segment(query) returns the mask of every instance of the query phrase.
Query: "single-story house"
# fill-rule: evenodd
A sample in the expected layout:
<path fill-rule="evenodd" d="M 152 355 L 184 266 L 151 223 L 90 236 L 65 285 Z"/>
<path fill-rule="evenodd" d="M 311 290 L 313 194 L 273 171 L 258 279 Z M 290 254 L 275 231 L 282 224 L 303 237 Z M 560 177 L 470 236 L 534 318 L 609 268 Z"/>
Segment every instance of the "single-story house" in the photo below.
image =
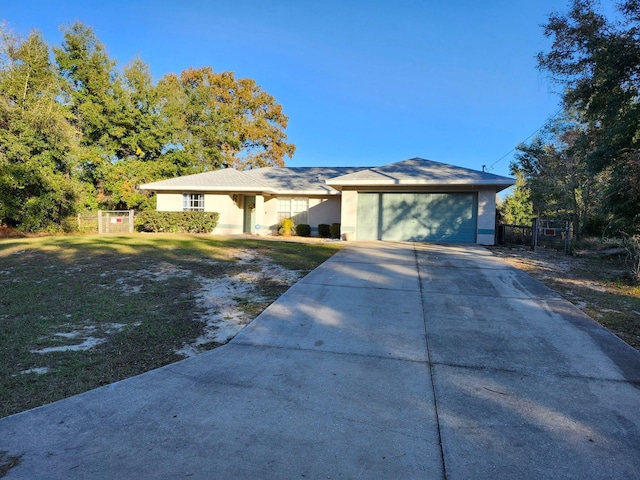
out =
<path fill-rule="evenodd" d="M 415 158 L 378 167 L 269 167 L 240 171 L 228 168 L 140 185 L 141 189 L 157 192 L 157 211 L 201 210 L 219 212 L 219 222 L 215 232 L 221 234 L 238 234 L 247 233 L 261 235 L 275 234 L 282 219 L 292 217 L 297 224 L 308 223 L 316 234 L 319 224 L 340 223 L 343 238 L 359 240 L 419 241 L 476 243 L 489 245 L 494 243 L 495 231 L 496 193 L 514 184 L 514 179 L 419 158 Z"/>

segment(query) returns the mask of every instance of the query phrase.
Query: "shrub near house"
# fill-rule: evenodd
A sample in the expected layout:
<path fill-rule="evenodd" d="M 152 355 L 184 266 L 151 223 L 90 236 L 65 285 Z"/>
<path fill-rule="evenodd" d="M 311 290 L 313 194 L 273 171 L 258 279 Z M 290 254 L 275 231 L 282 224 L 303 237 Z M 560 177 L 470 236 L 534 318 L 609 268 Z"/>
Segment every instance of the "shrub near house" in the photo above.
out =
<path fill-rule="evenodd" d="M 330 229 L 330 225 L 326 224 L 322 224 L 318 225 L 318 233 L 320 237 L 324 238 L 328 238 L 331 236 Z"/>
<path fill-rule="evenodd" d="M 311 229 L 310 225 L 306 224 L 298 224 L 300 225 L 296 225 L 296 235 L 304 237 L 310 237 L 311 235 Z"/>
<path fill-rule="evenodd" d="M 136 226 L 139 231 L 159 233 L 159 232 L 176 233 L 212 233 L 218 224 L 219 213 L 213 212 L 193 211 L 175 212 L 151 211 L 145 211 L 139 213 L 136 217 Z"/>

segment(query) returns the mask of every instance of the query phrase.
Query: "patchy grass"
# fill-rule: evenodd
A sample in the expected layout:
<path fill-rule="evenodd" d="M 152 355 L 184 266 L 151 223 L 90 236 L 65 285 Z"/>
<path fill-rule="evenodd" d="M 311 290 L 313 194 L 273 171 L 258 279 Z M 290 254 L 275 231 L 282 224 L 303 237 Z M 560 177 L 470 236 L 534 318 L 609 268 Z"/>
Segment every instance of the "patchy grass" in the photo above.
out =
<path fill-rule="evenodd" d="M 624 255 L 605 253 L 580 256 L 570 256 L 551 250 L 540 249 L 535 253 L 523 248 L 492 247 L 493 251 L 513 265 L 525 271 L 541 281 L 578 307 L 589 316 L 607 328 L 636 349 L 640 350 L 640 285 L 631 278 L 625 265 Z"/>
<path fill-rule="evenodd" d="M 223 279 L 241 284 L 243 293 L 236 301 L 246 317 L 253 318 L 289 288 L 292 282 L 324 261 L 342 247 L 336 242 L 299 243 L 189 235 L 132 235 L 127 236 L 96 236 L 13 238 L 0 240 L 0 403 L 0 417 L 48 403 L 132 376 L 184 358 L 180 351 L 186 345 L 197 343 L 197 351 L 214 348 L 224 342 L 207 340 L 197 341 L 208 327 L 202 320 L 216 305 L 203 305 L 203 289 L 208 283 Z M 251 275 L 264 269 L 264 262 L 284 268 L 270 270 L 274 275 Z M 293 277 L 284 274 L 290 270 L 297 271 Z"/>

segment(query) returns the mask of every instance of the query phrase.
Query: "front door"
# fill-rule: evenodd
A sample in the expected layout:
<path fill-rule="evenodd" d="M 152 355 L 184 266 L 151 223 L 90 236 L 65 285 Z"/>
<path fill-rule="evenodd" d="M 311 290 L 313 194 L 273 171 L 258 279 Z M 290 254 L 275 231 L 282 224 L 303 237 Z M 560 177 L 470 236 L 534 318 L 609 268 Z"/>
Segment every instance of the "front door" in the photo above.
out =
<path fill-rule="evenodd" d="M 254 233 L 255 227 L 255 208 L 256 196 L 244 196 L 244 224 L 243 233 Z"/>

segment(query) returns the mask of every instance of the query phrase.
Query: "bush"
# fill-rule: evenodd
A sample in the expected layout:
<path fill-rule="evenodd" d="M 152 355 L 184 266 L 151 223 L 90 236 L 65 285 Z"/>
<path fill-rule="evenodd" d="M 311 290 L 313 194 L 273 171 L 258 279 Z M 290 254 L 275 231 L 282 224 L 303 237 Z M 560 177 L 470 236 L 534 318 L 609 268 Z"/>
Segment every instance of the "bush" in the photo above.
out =
<path fill-rule="evenodd" d="M 318 227 L 318 233 L 320 237 L 324 238 L 328 238 L 331 236 L 330 229 L 330 225 L 326 224 L 319 224 Z"/>
<path fill-rule="evenodd" d="M 311 229 L 310 225 L 306 224 L 298 224 L 296 227 L 296 235 L 304 237 L 310 237 L 311 235 Z"/>
<path fill-rule="evenodd" d="M 296 228 L 295 223 L 293 219 L 289 217 L 282 220 L 278 227 L 278 234 L 284 236 L 289 236 L 296 232 Z"/>
<path fill-rule="evenodd" d="M 331 238 L 335 239 L 339 239 L 340 237 L 340 230 L 341 224 L 339 223 L 332 223 L 330 227 L 330 234 Z"/>
<path fill-rule="evenodd" d="M 67 234 L 74 233 L 84 233 L 86 232 L 81 232 L 78 223 L 77 217 L 70 216 L 62 219 L 60 226 L 63 232 Z M 90 233 L 93 233 L 94 228 Z"/>
<path fill-rule="evenodd" d="M 138 231 L 160 233 L 158 232 L 179 233 L 211 233 L 216 228 L 218 221 L 219 213 L 215 212 L 190 211 L 182 212 L 144 211 L 136 214 L 135 219 L 135 224 Z"/>
<path fill-rule="evenodd" d="M 586 236 L 597 237 L 602 237 L 606 234 L 606 230 L 609 225 L 609 223 L 605 218 L 601 217 L 589 217 L 584 224 L 582 229 L 582 233 Z"/>
<path fill-rule="evenodd" d="M 623 239 L 623 247 L 627 253 L 625 261 L 628 271 L 628 272 L 634 281 L 640 282 L 640 235 L 633 235 L 624 234 Z"/>

